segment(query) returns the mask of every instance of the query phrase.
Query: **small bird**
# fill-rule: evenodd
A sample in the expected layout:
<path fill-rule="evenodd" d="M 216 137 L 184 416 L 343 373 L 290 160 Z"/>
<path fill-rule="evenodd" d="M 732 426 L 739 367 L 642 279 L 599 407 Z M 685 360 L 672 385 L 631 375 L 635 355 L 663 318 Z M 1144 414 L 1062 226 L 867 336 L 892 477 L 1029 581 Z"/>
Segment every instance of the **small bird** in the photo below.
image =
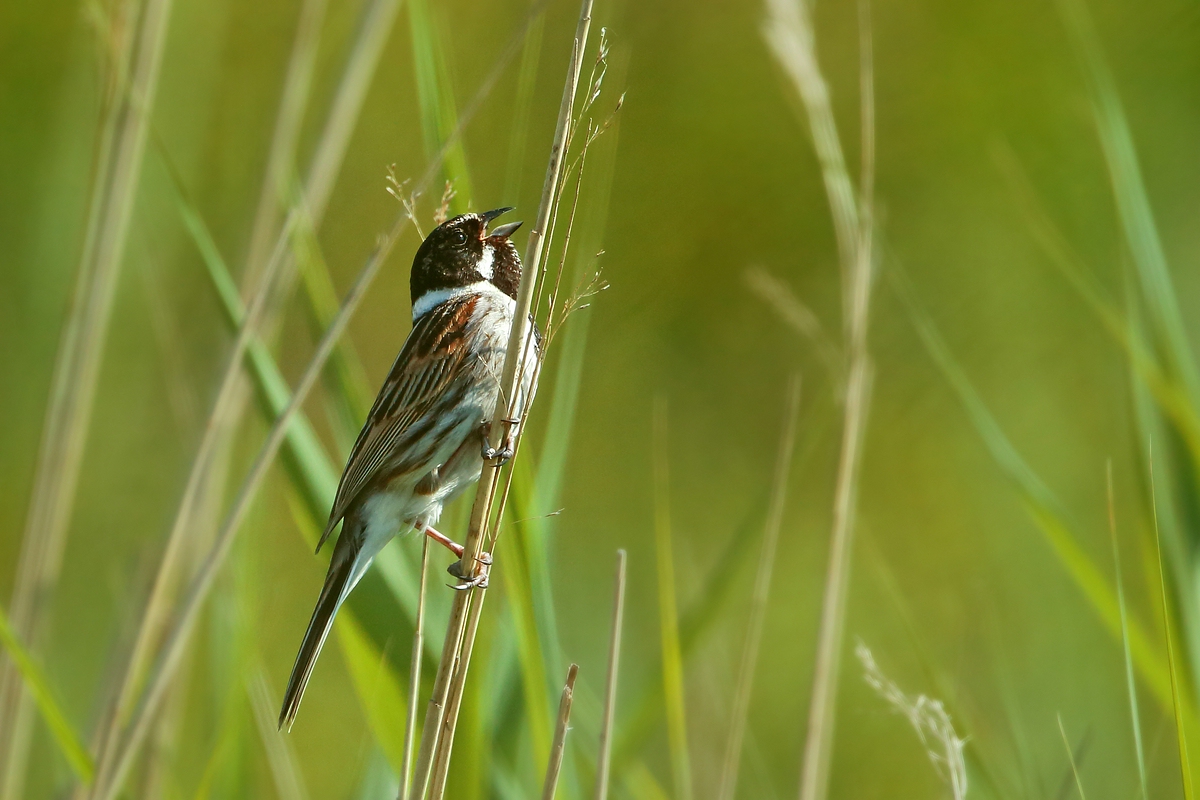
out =
<path fill-rule="evenodd" d="M 516 305 L 522 263 L 510 237 L 522 223 L 514 222 L 486 230 L 491 221 L 513 209 L 503 208 L 483 213 L 457 216 L 436 227 L 417 249 L 410 276 L 413 326 L 382 387 L 349 456 L 318 551 L 340 520 L 343 524 L 322 589 L 295 662 L 284 697 L 279 724 L 291 728 L 314 665 L 339 608 L 381 549 L 398 533 L 412 529 L 423 533 L 452 550 L 460 559 L 449 571 L 461 579 L 472 571 L 462 567 L 463 548 L 433 528 L 445 503 L 480 478 L 485 459 L 497 467 L 511 456 L 512 420 L 501 449 L 492 449 L 487 438 Z M 516 408 L 521 408 L 534 392 L 540 335 L 532 323 Z M 457 589 L 479 584 L 480 578 L 466 579 Z"/>

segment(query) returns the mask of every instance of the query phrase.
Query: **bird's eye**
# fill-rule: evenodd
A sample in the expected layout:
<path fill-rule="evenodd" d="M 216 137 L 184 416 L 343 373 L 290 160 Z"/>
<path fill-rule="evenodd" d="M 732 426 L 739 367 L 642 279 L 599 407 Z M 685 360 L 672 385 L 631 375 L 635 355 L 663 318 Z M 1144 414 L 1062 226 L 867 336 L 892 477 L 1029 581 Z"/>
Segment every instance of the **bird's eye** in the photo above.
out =
<path fill-rule="evenodd" d="M 462 245 L 466 243 L 467 239 L 466 233 L 461 230 L 454 230 L 450 237 L 453 244 L 458 245 Z"/>

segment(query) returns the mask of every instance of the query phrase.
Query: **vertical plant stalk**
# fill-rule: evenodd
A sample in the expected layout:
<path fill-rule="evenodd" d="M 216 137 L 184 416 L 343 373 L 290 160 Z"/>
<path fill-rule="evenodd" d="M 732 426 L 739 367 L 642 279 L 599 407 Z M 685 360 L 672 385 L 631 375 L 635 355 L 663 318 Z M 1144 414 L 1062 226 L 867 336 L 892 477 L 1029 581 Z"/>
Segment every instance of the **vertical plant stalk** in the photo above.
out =
<path fill-rule="evenodd" d="M 1127 696 L 1129 700 L 1131 723 L 1142 800 L 1148 800 L 1147 779 L 1138 700 L 1130 647 L 1128 618 L 1123 585 L 1123 580 L 1119 545 L 1118 541 L 1112 471 L 1112 461 L 1110 457 L 1106 463 L 1106 489 L 1108 518 L 1111 542 L 1113 550 L 1116 590 L 1120 616 L 1120 629 L 1126 679 Z"/>
<path fill-rule="evenodd" d="M 1151 442 L 1148 454 L 1148 470 L 1151 493 L 1150 497 L 1155 538 L 1156 560 L 1158 569 L 1159 597 L 1163 623 L 1171 685 L 1182 784 L 1185 800 L 1193 800 L 1195 793 L 1190 765 L 1190 758 L 1183 712 L 1184 696 L 1180 686 L 1177 665 L 1177 657 L 1173 641 L 1172 629 L 1173 625 L 1169 609 L 1163 564 L 1162 547 L 1158 516 L 1158 503 L 1155 482 L 1153 446 Z"/>
<path fill-rule="evenodd" d="M 610 773 L 616 698 L 622 636 L 625 594 L 627 555 L 625 549 L 618 549 L 617 554 L 617 566 L 615 579 L 613 615 L 606 677 L 603 714 L 599 736 L 599 750 L 597 760 L 597 773 L 593 796 L 595 800 L 607 800 Z"/>
<path fill-rule="evenodd" d="M 654 520 L 658 582 L 663 694 L 675 796 L 681 800 L 692 800 L 693 794 L 686 719 L 686 701 L 674 574 L 670 518 L 667 413 L 667 400 L 660 396 L 655 400 L 653 422 L 653 466 Z"/>
<path fill-rule="evenodd" d="M 418 601 L 414 630 L 410 670 L 407 714 L 405 727 L 402 768 L 399 781 L 398 800 L 408 800 L 411 790 L 413 746 L 416 732 L 417 711 L 424 641 L 424 616 L 427 586 L 429 539 L 424 537 L 421 562 Z"/>
<path fill-rule="evenodd" d="M 301 125 L 308 103 L 322 26 L 329 0 L 304 0 L 300 13 L 268 157 L 268 162 L 255 216 L 247 260 L 247 275 L 244 283 L 249 286 L 257 286 L 260 271 L 270 257 L 272 240 L 278 229 L 282 210 L 290 194 L 288 190 L 294 168 Z"/>
<path fill-rule="evenodd" d="M 130 734 L 121 742 L 113 779 L 109 784 L 102 800 L 112 800 L 145 737 L 150 721 L 175 673 L 198 618 L 199 612 L 212 587 L 218 571 L 228 555 L 249 506 L 285 438 L 292 419 L 307 398 L 350 320 L 398 239 L 410 222 L 407 212 L 400 212 L 388 233 L 383 236 L 344 299 L 341 309 L 322 337 L 288 404 L 277 417 L 245 478 L 228 514 L 181 604 L 155 666 L 129 725 Z M 518 48 L 529 22 L 514 36 L 464 112 L 457 127 L 416 185 L 417 193 L 426 191 L 439 170 L 446 154 L 497 82 L 499 76 Z"/>
<path fill-rule="evenodd" d="M 561 696 L 554 739 L 550 753 L 542 794 L 542 800 L 553 800 L 555 794 L 563 760 L 565 744 L 573 700 L 574 687 L 579 667 L 573 663 L 569 667 L 565 686 Z"/>
<path fill-rule="evenodd" d="M 772 490 L 747 627 L 747 633 L 738 673 L 731 718 L 731 725 L 717 796 L 718 800 L 734 800 L 743 742 L 767 609 L 794 447 L 801 396 L 801 377 L 797 372 L 789 381 L 786 394 L 784 423 L 777 456 Z"/>
<path fill-rule="evenodd" d="M 872 48 L 867 0 L 859 0 L 862 149 L 861 198 L 855 199 L 830 104 L 828 90 L 816 57 L 814 28 L 804 0 L 767 0 L 768 19 L 764 34 L 806 108 L 816 151 L 821 164 L 842 260 L 845 354 L 848 364 L 841 449 L 835 492 L 829 557 L 816 654 L 799 794 L 800 800 L 824 800 L 827 794 L 833 739 L 836 701 L 850 571 L 859 471 L 871 391 L 872 369 L 867 344 L 873 265 L 874 114 Z"/>
<path fill-rule="evenodd" d="M 592 0 L 583 0 L 536 221 L 529 234 L 511 330 L 499 387 L 497 406 L 490 433 L 491 441 L 503 441 L 508 433 L 504 419 L 517 411 L 519 367 L 531 340 L 529 313 L 532 303 L 546 234 L 558 186 L 591 17 Z M 469 657 L 470 639 L 466 640 L 466 653 L 462 654 L 469 612 L 473 601 L 477 603 L 473 616 L 477 625 L 486 591 L 477 587 L 457 594 L 453 603 L 441 660 L 424 722 L 421 745 L 414 775 L 415 798 L 423 798 L 432 785 L 433 767 L 441 738 L 445 736 L 444 757 L 439 759 L 438 784 L 442 789 L 448 769 L 454 718 L 445 711 L 461 697 Z M 486 461 L 477 489 L 461 562 L 471 574 L 477 575 L 480 568 L 479 555 L 499 470 Z M 435 790 L 429 795 L 436 800 L 442 795 Z M 443 721 L 448 721 L 450 730 L 443 731 Z M 507 409 L 508 414 L 499 413 L 501 408 Z"/>
<path fill-rule="evenodd" d="M 103 122 L 84 246 L 71 307 L 56 362 L 10 612 L 15 632 L 35 650 L 40 644 L 61 567 L 107 334 L 144 154 L 149 110 L 153 107 L 172 4 L 172 0 L 146 0 L 135 41 L 128 38 L 117 65 L 108 114 Z M 0 775 L 4 775 L 0 795 L 14 800 L 22 794 L 33 717 L 31 701 L 11 660 L 0 661 Z"/>

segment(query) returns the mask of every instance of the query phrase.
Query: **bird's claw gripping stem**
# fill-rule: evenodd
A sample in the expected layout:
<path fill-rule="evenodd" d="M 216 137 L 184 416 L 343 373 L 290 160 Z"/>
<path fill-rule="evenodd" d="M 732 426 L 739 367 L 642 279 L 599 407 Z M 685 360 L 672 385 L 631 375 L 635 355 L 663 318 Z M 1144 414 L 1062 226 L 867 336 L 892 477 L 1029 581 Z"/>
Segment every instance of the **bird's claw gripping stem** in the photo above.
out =
<path fill-rule="evenodd" d="M 460 555 L 460 560 L 451 564 L 447 569 L 448 573 L 459 580 L 459 583 L 450 585 L 450 587 L 458 591 L 462 591 L 476 587 L 483 589 L 488 588 L 488 581 L 492 559 L 491 554 L 482 551 L 476 559 L 480 567 L 478 574 L 474 575 L 468 573 L 465 569 Z"/>
<path fill-rule="evenodd" d="M 484 460 L 492 462 L 494 467 L 499 468 L 509 461 L 514 456 L 514 451 L 511 445 L 511 429 L 505 436 L 500 449 L 492 447 L 489 440 L 489 433 L 490 423 L 484 422 L 482 426 L 482 433 L 483 443 L 481 456 Z M 517 424 L 519 420 L 504 419 L 504 422 L 510 425 Z"/>

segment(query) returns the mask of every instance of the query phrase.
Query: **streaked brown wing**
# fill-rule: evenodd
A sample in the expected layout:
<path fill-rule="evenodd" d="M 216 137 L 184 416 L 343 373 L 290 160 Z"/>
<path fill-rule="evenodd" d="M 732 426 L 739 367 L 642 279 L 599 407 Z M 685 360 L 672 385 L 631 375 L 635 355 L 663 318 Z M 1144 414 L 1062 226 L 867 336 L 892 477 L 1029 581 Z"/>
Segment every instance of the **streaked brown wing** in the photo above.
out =
<path fill-rule="evenodd" d="M 381 467 L 394 462 L 395 448 L 412 425 L 426 415 L 465 366 L 468 355 L 464 332 L 478 298 L 470 295 L 448 301 L 432 309 L 417 320 L 380 391 L 353 448 L 342 476 L 328 522 L 318 545 L 319 549 L 360 492 L 377 476 Z"/>

